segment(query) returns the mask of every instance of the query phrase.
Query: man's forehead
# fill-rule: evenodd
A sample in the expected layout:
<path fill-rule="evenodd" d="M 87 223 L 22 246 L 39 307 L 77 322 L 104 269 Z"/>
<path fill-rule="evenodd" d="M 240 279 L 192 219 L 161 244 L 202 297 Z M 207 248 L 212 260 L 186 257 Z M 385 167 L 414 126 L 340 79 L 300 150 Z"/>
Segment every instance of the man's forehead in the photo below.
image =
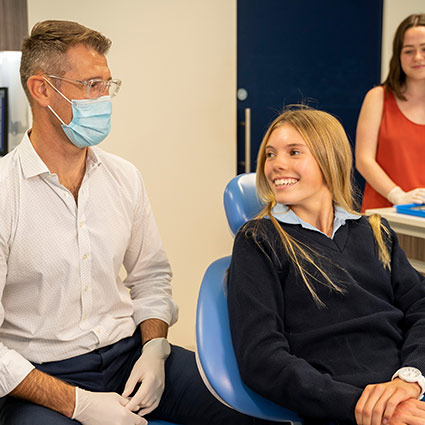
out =
<path fill-rule="evenodd" d="M 110 72 L 105 55 L 99 53 L 91 47 L 81 44 L 70 47 L 67 51 L 66 55 L 68 64 L 70 69 L 66 73 L 66 75 L 72 75 L 76 78 L 80 79 L 95 78 L 99 78 L 106 79 L 110 78 Z"/>

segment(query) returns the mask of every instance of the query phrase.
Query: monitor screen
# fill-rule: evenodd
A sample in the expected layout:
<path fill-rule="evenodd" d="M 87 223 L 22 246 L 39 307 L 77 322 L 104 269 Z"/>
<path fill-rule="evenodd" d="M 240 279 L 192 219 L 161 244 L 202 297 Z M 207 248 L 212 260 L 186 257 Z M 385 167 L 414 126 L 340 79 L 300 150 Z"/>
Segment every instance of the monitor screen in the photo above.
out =
<path fill-rule="evenodd" d="M 0 87 L 0 156 L 6 154 L 8 150 L 8 90 L 4 87 Z"/>

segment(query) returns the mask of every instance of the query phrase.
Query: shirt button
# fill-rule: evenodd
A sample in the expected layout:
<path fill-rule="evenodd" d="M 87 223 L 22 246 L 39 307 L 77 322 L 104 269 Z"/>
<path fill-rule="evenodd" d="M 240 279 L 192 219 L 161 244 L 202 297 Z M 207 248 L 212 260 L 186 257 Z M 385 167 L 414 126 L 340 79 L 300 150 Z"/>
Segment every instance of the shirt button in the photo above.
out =
<path fill-rule="evenodd" d="M 96 331 L 99 336 L 101 334 L 101 330 L 99 327 Z"/>
<path fill-rule="evenodd" d="M 86 260 L 87 258 L 87 254 L 84 254 L 82 257 L 83 260 Z"/>
<path fill-rule="evenodd" d="M 83 222 L 81 221 L 80 220 L 79 225 L 80 228 L 83 227 Z"/>
<path fill-rule="evenodd" d="M 88 285 L 85 285 L 84 290 L 86 293 L 88 290 Z"/>
<path fill-rule="evenodd" d="M 83 321 L 87 320 L 87 316 L 85 313 L 83 316 Z"/>

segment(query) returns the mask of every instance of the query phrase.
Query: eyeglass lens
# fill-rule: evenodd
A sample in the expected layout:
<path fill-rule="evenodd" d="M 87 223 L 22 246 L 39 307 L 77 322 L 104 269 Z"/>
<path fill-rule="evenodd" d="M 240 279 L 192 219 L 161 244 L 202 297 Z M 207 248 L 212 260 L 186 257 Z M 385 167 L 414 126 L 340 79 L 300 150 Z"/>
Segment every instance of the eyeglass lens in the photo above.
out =
<path fill-rule="evenodd" d="M 120 82 L 111 80 L 107 81 L 98 80 L 100 81 L 90 81 L 90 84 L 88 86 L 88 98 L 96 98 L 102 96 L 106 89 L 111 97 L 115 96 L 118 92 L 120 87 Z"/>

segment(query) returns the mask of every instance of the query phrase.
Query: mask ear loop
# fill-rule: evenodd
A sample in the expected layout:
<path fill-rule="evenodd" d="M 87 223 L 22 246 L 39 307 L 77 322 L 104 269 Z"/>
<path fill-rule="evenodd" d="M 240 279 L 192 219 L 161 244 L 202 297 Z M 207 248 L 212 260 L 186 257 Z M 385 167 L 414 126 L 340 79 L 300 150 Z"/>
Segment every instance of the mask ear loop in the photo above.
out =
<path fill-rule="evenodd" d="M 72 101 L 71 101 L 62 93 L 47 79 L 43 76 L 43 79 L 59 94 L 72 105 Z M 53 109 L 50 105 L 47 105 L 48 109 L 52 112 L 61 123 L 66 126 L 67 125 L 59 116 Z"/>
<path fill-rule="evenodd" d="M 53 109 L 50 105 L 47 106 L 48 108 L 56 117 L 61 123 L 61 124 L 65 126 L 68 124 L 65 124 L 65 123 Z"/>

